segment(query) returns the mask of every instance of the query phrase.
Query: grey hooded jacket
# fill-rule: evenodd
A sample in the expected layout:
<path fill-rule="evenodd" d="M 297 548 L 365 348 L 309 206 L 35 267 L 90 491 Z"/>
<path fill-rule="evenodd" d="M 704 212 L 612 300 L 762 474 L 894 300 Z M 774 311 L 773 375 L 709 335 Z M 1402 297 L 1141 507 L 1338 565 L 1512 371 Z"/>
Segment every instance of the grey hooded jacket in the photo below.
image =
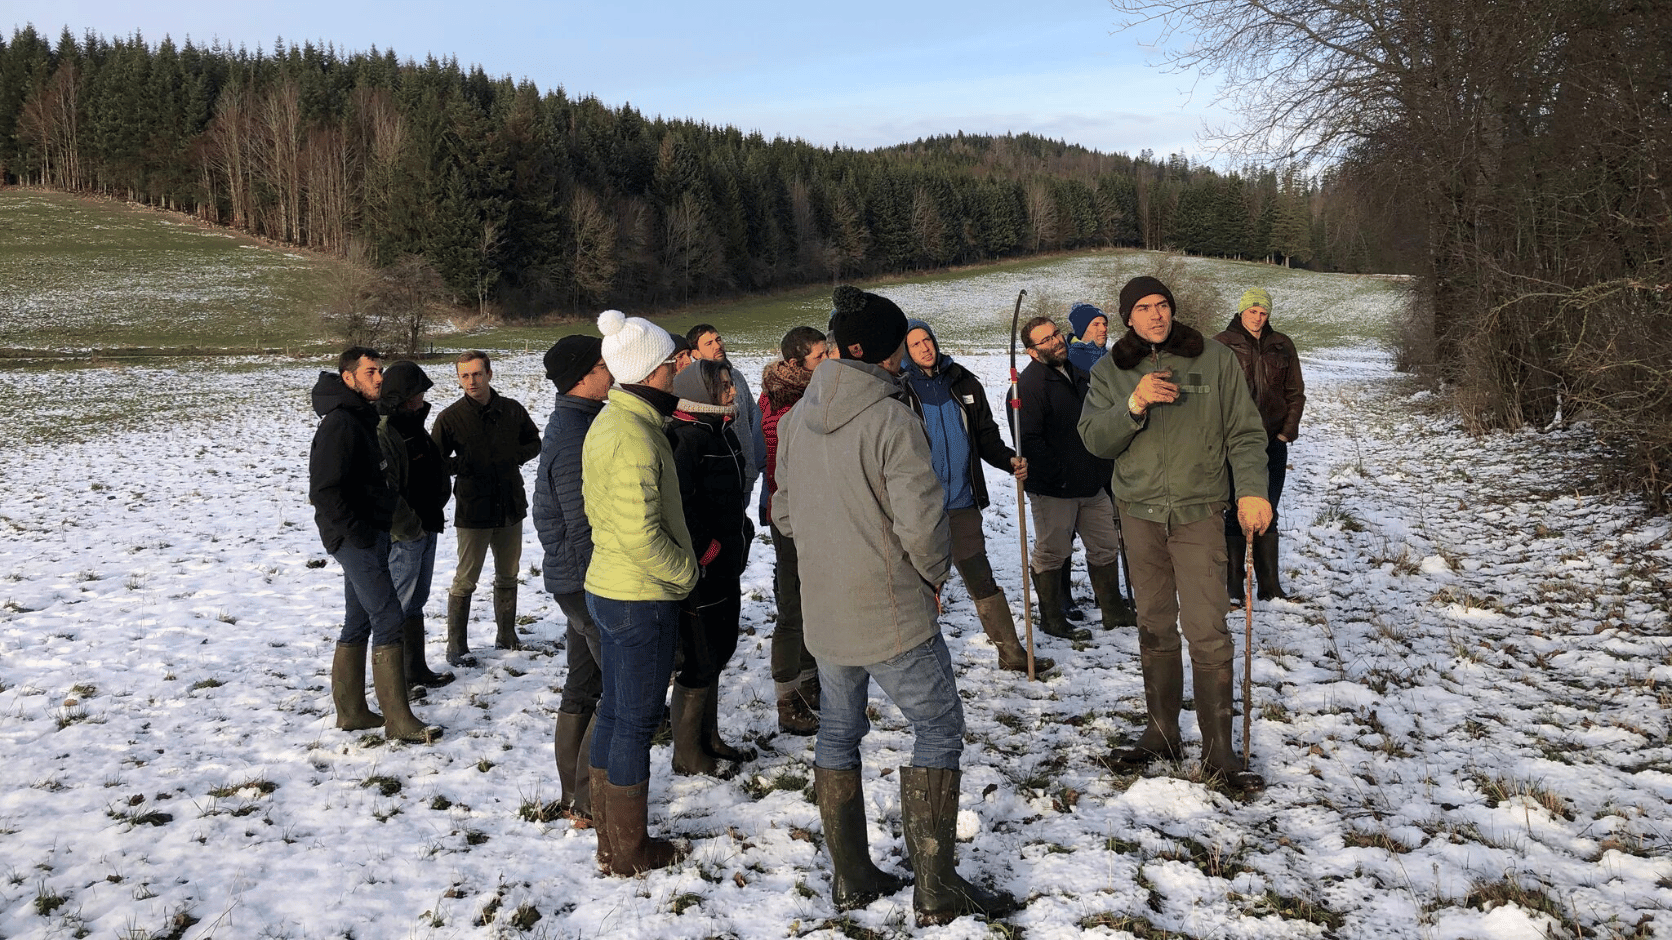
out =
<path fill-rule="evenodd" d="M 951 564 L 949 530 L 942 487 L 932 467 L 930 449 L 920 419 L 905 402 L 895 378 L 879 367 L 850 360 L 825 360 L 816 369 L 804 397 L 780 422 L 772 516 L 778 529 L 795 540 L 800 558 L 819 560 L 819 576 L 801 578 L 806 647 L 817 659 L 839 665 L 864 666 L 886 661 L 926 641 L 937 632 L 935 592 L 948 577 Z"/>

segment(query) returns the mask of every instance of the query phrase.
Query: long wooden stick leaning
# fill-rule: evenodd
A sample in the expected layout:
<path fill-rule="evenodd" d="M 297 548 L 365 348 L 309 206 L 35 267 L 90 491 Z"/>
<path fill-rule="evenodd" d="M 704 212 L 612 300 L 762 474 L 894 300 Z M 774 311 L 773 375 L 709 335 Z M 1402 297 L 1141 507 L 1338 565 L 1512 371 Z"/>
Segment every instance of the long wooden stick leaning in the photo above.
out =
<path fill-rule="evenodd" d="M 1029 577 L 1027 519 L 1024 486 L 1013 477 L 1017 499 L 1017 513 L 1023 571 L 1022 594 L 1026 643 L 1027 673 L 1029 681 L 1036 681 L 1034 646 L 1034 635 L 1031 616 L 1031 582 Z M 1011 333 L 1010 354 L 1009 424 L 1016 453 L 1020 456 L 1022 450 L 1019 437 L 1019 417 L 1020 405 L 1018 389 L 1019 374 L 1016 365 L 1016 345 L 1018 332 L 1020 307 L 1026 292 L 1024 288 L 1019 293 L 1015 303 Z"/>

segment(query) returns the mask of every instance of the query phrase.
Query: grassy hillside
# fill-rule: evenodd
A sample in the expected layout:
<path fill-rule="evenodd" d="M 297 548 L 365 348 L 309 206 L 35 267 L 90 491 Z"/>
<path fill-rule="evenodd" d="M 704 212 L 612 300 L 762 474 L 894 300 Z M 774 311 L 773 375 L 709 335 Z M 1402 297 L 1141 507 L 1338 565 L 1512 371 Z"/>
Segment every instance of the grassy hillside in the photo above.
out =
<path fill-rule="evenodd" d="M 70 353 L 136 347 L 286 347 L 321 342 L 318 317 L 339 267 L 334 262 L 300 253 L 271 249 L 243 236 L 195 225 L 174 216 L 114 203 L 103 203 L 52 193 L 12 189 L 0 191 L 0 348 L 49 350 Z"/>

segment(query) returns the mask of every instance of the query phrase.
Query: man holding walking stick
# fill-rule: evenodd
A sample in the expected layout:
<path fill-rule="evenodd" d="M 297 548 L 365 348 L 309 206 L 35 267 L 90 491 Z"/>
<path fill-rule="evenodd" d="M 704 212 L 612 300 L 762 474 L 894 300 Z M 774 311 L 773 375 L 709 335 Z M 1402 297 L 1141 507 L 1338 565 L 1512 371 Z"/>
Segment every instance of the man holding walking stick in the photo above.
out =
<path fill-rule="evenodd" d="M 1236 510 L 1243 530 L 1261 534 L 1273 520 L 1266 494 L 1266 434 L 1234 353 L 1173 318 L 1173 296 L 1167 286 L 1153 277 L 1136 277 L 1120 293 L 1120 313 L 1129 330 L 1095 366 L 1078 430 L 1090 453 L 1114 460 L 1112 487 L 1127 540 L 1138 609 L 1140 647 L 1148 722 L 1136 746 L 1115 751 L 1111 762 L 1120 770 L 1136 771 L 1156 759 L 1179 759 L 1184 755 L 1178 720 L 1184 691 L 1180 628 L 1189 644 L 1204 773 L 1243 793 L 1264 789 L 1264 781 L 1236 755 L 1231 740 L 1234 644 L 1224 621 L 1229 608 L 1222 513 L 1230 486 L 1227 464 L 1236 482 Z"/>

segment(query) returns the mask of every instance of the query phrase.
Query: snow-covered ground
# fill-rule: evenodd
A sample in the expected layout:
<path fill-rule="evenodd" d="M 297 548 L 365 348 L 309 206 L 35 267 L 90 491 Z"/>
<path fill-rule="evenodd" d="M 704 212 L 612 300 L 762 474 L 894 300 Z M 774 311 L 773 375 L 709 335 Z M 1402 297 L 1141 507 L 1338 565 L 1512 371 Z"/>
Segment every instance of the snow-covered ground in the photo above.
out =
<path fill-rule="evenodd" d="M 1039 685 L 1002 672 L 956 579 L 942 623 L 958 665 L 968 724 L 959 868 L 1027 899 L 1008 927 L 972 920 L 915 932 L 908 891 L 838 917 L 811 792 L 811 739 L 777 735 L 769 667 L 771 549 L 759 544 L 746 578 L 745 633 L 723 686 L 723 729 L 761 752 L 734 780 L 673 777 L 666 745 L 653 750 L 652 828 L 695 842 L 685 864 L 631 880 L 598 875 L 592 834 L 539 814 L 558 795 L 550 739 L 565 672 L 559 611 L 529 571 L 520 594 L 525 650 L 495 652 L 487 619 L 472 625 L 480 664 L 415 707 L 448 731 L 436 746 L 399 746 L 334 728 L 327 673 L 343 603 L 340 573 L 320 549 L 305 496 L 313 368 L 267 365 L 0 373 L 10 436 L 0 468 L 0 937 L 239 938 L 990 936 L 1464 938 L 1672 936 L 1672 638 L 1669 522 L 1579 485 L 1590 448 L 1582 431 L 1467 437 L 1439 403 L 1395 376 L 1381 351 L 1344 347 L 1307 355 L 1310 400 L 1280 516 L 1289 602 L 1256 605 L 1253 761 L 1272 787 L 1243 803 L 1199 783 L 1190 764 L 1156 766 L 1138 778 L 1111 776 L 1096 759 L 1138 731 L 1143 710 L 1134 631 L 1100 631 L 1079 651 L 1042 637 L 1061 674 Z M 909 731 L 880 694 L 865 766 L 873 855 L 897 871 L 903 854 L 895 766 L 909 758 Z M 1011 486 L 990 469 L 989 549 L 1002 586 L 1019 606 L 1020 571 Z M 499 362 L 498 384 L 543 422 L 551 401 L 535 355 Z M 430 608 L 433 665 L 454 555 L 445 536 Z M 962 356 L 1000 398 L 1003 356 Z M 100 414 L 94 427 L 67 434 L 51 415 Z M 541 558 L 530 531 L 524 566 Z"/>

